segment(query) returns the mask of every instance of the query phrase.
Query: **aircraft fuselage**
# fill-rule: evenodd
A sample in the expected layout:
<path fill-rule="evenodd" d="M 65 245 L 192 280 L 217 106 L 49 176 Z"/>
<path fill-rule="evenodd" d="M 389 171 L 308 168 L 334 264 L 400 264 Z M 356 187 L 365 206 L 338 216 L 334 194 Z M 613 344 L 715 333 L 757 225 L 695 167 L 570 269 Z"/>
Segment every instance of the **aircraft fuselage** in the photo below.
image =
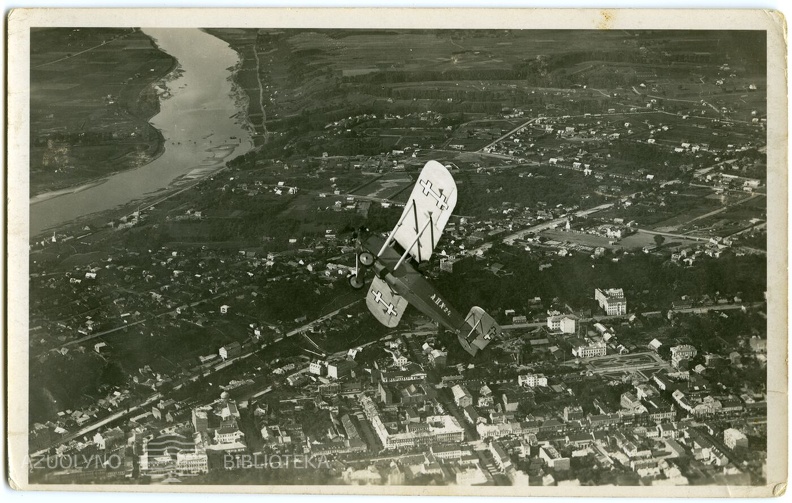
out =
<path fill-rule="evenodd" d="M 372 267 L 376 275 L 388 283 L 394 291 L 403 297 L 410 303 L 436 321 L 456 333 L 465 323 L 465 318 L 407 261 L 402 262 L 397 271 L 393 270 L 402 255 L 392 245 L 385 248 Z M 386 240 L 372 235 L 362 241 L 363 246 L 375 257 Z"/>

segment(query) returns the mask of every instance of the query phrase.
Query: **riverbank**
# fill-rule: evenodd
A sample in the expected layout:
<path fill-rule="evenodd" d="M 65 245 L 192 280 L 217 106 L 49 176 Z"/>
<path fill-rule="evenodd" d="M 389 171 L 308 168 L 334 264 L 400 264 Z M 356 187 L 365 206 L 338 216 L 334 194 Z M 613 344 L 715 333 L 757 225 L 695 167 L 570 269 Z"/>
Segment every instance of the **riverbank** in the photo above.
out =
<path fill-rule="evenodd" d="M 169 73 L 154 83 L 152 88 L 157 92 L 159 112 L 152 117 L 150 126 L 154 130 L 160 146 L 156 157 L 132 169 L 124 169 L 74 185 L 34 195 L 30 200 L 31 214 L 30 235 L 36 240 L 53 232 L 73 234 L 87 226 L 96 228 L 129 214 L 173 192 L 184 190 L 185 185 L 213 174 L 224 167 L 226 162 L 252 149 L 252 130 L 247 113 L 247 95 L 236 84 L 236 73 L 241 70 L 240 56 L 223 41 L 203 31 L 146 30 L 152 44 L 174 60 Z M 214 56 L 209 65 L 203 55 L 208 53 Z"/>
<path fill-rule="evenodd" d="M 178 67 L 176 59 L 157 48 L 151 39 L 139 30 L 89 30 L 52 29 L 31 31 L 31 99 L 30 196 L 43 196 L 32 203 L 95 184 L 105 177 L 152 162 L 164 152 L 164 138 L 149 122 L 161 111 L 157 89 L 158 83 Z M 89 46 L 73 54 L 63 49 L 83 46 Z"/>

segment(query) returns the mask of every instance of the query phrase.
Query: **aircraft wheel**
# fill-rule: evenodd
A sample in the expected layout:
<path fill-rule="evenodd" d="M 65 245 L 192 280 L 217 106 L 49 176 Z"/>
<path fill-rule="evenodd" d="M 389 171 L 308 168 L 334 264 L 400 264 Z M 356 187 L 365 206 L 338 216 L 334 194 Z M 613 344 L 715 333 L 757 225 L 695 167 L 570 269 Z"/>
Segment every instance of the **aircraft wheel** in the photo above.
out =
<path fill-rule="evenodd" d="M 365 284 L 363 280 L 356 275 L 351 275 L 349 278 L 349 283 L 352 288 L 358 290 L 356 289 L 361 289 Z"/>
<path fill-rule="evenodd" d="M 371 266 L 374 262 L 374 257 L 371 253 L 367 252 L 364 252 L 360 253 L 359 258 L 360 262 L 365 266 Z"/>

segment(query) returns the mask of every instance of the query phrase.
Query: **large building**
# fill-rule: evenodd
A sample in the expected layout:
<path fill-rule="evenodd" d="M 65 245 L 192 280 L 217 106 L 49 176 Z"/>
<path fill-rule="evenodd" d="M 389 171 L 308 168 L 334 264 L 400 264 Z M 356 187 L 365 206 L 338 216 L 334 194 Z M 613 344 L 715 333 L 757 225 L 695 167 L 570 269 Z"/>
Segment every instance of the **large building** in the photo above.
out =
<path fill-rule="evenodd" d="M 724 437 L 724 443 L 728 448 L 733 450 L 739 447 L 748 448 L 749 444 L 748 439 L 743 433 L 738 430 L 733 428 L 725 429 L 723 435 Z"/>
<path fill-rule="evenodd" d="M 523 432 L 521 425 L 521 423 L 517 422 L 499 423 L 489 424 L 480 422 L 475 425 L 478 433 L 481 438 L 499 438 L 514 435 L 521 435 Z"/>
<path fill-rule="evenodd" d="M 613 316 L 626 314 L 627 310 L 627 302 L 623 290 L 620 288 L 617 289 L 595 289 L 595 299 L 599 305 L 607 314 Z"/>
<path fill-rule="evenodd" d="M 540 459 L 551 469 L 558 471 L 568 471 L 570 468 L 570 459 L 566 457 L 562 457 L 552 445 L 547 445 L 540 448 L 539 455 Z"/>
<path fill-rule="evenodd" d="M 314 375 L 322 376 L 326 375 L 327 371 L 327 362 L 321 361 L 312 361 L 309 365 L 309 372 Z"/>
<path fill-rule="evenodd" d="M 658 395 L 650 397 L 643 401 L 643 405 L 644 405 L 649 418 L 657 423 L 661 423 L 665 421 L 670 421 L 674 419 L 676 414 L 674 406 Z"/>
<path fill-rule="evenodd" d="M 622 394 L 620 400 L 620 405 L 623 410 L 627 411 L 631 414 L 639 414 L 646 413 L 647 409 L 641 402 L 636 395 L 629 391 Z"/>
<path fill-rule="evenodd" d="M 499 441 L 493 440 L 489 445 L 488 449 L 496 465 L 500 471 L 507 471 L 512 465 L 510 457 L 507 451 Z"/>
<path fill-rule="evenodd" d="M 548 384 L 547 378 L 542 374 L 527 374 L 518 376 L 518 384 L 521 386 L 534 387 L 541 386 L 546 387 Z"/>
<path fill-rule="evenodd" d="M 430 447 L 430 452 L 438 459 L 446 459 L 456 460 L 460 459 L 464 456 L 473 454 L 472 453 L 471 449 L 458 444 L 435 444 Z"/>
<path fill-rule="evenodd" d="M 208 414 L 207 410 L 197 408 L 192 410 L 192 421 L 195 431 L 199 433 L 205 434 L 209 427 L 209 423 Z"/>
<path fill-rule="evenodd" d="M 435 392 L 433 388 L 425 383 L 417 383 L 413 382 L 389 384 L 380 382 L 377 388 L 378 397 L 381 402 L 388 405 L 398 403 L 405 405 L 418 405 L 430 400 L 435 396 Z"/>
<path fill-rule="evenodd" d="M 218 353 L 221 358 L 225 360 L 241 355 L 242 351 L 242 348 L 239 342 L 234 342 L 220 348 Z"/>
<path fill-rule="evenodd" d="M 415 368 L 409 368 L 406 370 L 386 371 L 380 373 L 380 381 L 384 383 L 398 382 L 421 381 L 426 380 L 427 374 L 421 369 L 417 367 Z"/>
<path fill-rule="evenodd" d="M 375 404 L 368 396 L 362 396 L 360 401 L 366 416 L 385 449 L 392 449 L 439 443 L 456 443 L 464 441 L 464 430 L 453 416 L 447 415 L 430 416 L 417 423 L 407 423 L 403 429 L 386 426 L 382 420 Z"/>
<path fill-rule="evenodd" d="M 570 315 L 560 315 L 556 316 L 550 316 L 547 320 L 547 326 L 550 330 L 559 331 L 565 334 L 573 334 L 577 332 L 577 324 L 578 318 Z"/>
<path fill-rule="evenodd" d="M 671 363 L 674 368 L 679 368 L 680 363 L 684 360 L 689 360 L 693 358 L 697 355 L 697 351 L 694 346 L 688 345 L 680 345 L 671 348 Z"/>
<path fill-rule="evenodd" d="M 223 446 L 236 444 L 239 441 L 244 438 L 244 433 L 237 427 L 235 422 L 228 422 L 223 424 L 218 428 L 214 430 L 214 437 L 213 437 L 215 444 Z"/>
<path fill-rule="evenodd" d="M 580 340 L 573 344 L 572 351 L 573 356 L 580 358 L 584 358 L 600 356 L 606 356 L 606 344 L 602 341 L 584 341 Z"/>
<path fill-rule="evenodd" d="M 139 466 L 141 473 L 154 476 L 165 476 L 172 473 L 184 475 L 191 474 L 208 473 L 208 458 L 205 450 L 198 446 L 184 435 L 175 432 L 162 434 L 149 439 L 144 439 L 141 448 L 141 454 L 139 458 Z"/>
<path fill-rule="evenodd" d="M 456 405 L 462 408 L 472 405 L 473 401 L 472 395 L 470 393 L 464 386 L 459 385 L 455 385 L 452 387 L 452 391 Z"/>
<path fill-rule="evenodd" d="M 354 367 L 354 363 L 350 361 L 346 360 L 341 360 L 337 362 L 328 363 L 327 368 L 327 377 L 334 379 L 340 379 L 349 376 L 351 372 Z"/>

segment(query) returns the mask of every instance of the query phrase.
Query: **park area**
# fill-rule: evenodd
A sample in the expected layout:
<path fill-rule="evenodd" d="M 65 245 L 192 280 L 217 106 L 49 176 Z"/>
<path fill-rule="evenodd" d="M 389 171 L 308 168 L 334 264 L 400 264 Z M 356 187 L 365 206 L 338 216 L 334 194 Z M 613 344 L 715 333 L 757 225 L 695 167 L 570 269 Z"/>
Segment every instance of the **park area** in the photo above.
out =
<path fill-rule="evenodd" d="M 588 365 L 592 372 L 602 374 L 615 375 L 621 373 L 631 373 L 640 370 L 654 369 L 658 370 L 668 368 L 668 363 L 662 360 L 658 355 L 651 353 L 633 353 L 635 354 L 615 355 L 589 359 Z"/>

